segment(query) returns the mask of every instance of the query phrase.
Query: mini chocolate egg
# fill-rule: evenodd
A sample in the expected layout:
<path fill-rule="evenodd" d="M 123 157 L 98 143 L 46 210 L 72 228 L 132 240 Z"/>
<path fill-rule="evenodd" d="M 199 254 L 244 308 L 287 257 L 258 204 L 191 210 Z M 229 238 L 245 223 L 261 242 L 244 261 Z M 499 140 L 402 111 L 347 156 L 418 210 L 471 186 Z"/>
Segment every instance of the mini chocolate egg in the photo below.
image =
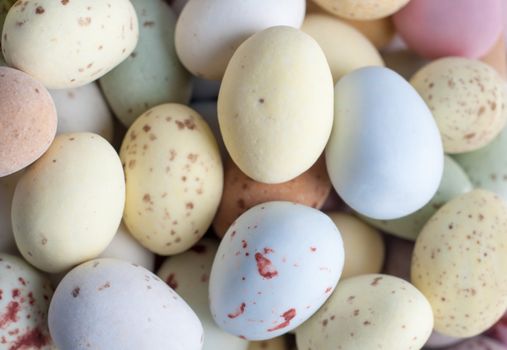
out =
<path fill-rule="evenodd" d="M 99 255 L 110 243 L 120 223 L 125 201 L 125 182 L 120 160 L 116 152 L 108 142 L 98 135 L 90 133 L 73 133 L 58 135 L 48 151 L 31 167 L 23 174 L 16 187 L 12 205 L 12 221 L 14 234 L 18 248 L 25 259 L 38 268 L 48 272 L 61 272 L 75 265 Z"/>
<path fill-rule="evenodd" d="M 129 0 L 118 0 L 107 2 L 100 0 L 77 1 L 73 0 L 27 0 L 19 1 L 10 8 L 4 24 L 1 44 L 4 57 L 9 66 L 15 67 L 34 77 L 47 87 L 53 89 L 73 88 L 87 84 L 101 77 L 130 55 L 138 41 L 138 26 L 136 12 Z"/>
<path fill-rule="evenodd" d="M 359 275 L 377 273 L 381 271 L 384 262 L 385 250 L 383 239 L 381 233 L 364 223 L 360 220 L 352 215 L 338 212 L 333 212 L 327 214 L 335 224 L 340 231 L 343 241 L 345 253 L 345 260 L 341 279 Z"/>
<path fill-rule="evenodd" d="M 116 349 L 128 350 L 151 349 L 198 350 L 202 349 L 203 333 L 200 321 L 188 305 L 158 277 L 141 266 L 115 259 L 95 259 L 78 266 L 68 273 L 57 287 L 49 308 L 49 329 L 56 345 L 61 350 Z"/>
<path fill-rule="evenodd" d="M 51 96 L 42 84 L 26 74 L 18 70 L 6 67 L 0 67 L 0 177 L 8 175 L 24 168 L 35 161 L 47 150 L 54 138 L 57 127 L 57 113 Z"/>
<path fill-rule="evenodd" d="M 493 340 L 484 336 L 479 336 L 465 341 L 453 346 L 446 348 L 446 350 L 507 350 L 507 346 L 503 345 L 503 344 Z"/>
<path fill-rule="evenodd" d="M 339 231 L 329 218 L 318 210 L 295 203 L 285 202 L 268 202 L 253 207 L 240 216 L 227 232 L 222 240 L 214 260 L 210 278 L 209 293 L 211 313 L 218 326 L 230 333 L 252 340 L 266 340 L 283 334 L 293 330 L 315 313 L 332 293 L 342 272 L 344 257 L 343 244 Z"/>
<path fill-rule="evenodd" d="M 394 13 L 407 4 L 410 0 L 360 0 L 362 1 L 354 0 L 313 0 L 314 2 L 327 11 L 335 15 L 345 18 L 359 20 L 371 20 L 386 17 Z"/>
<path fill-rule="evenodd" d="M 175 42 L 177 54 L 185 67 L 196 76 L 208 79 L 221 80 L 229 61 L 240 44 L 253 34 L 274 26 L 288 26 L 299 28 L 302 24 L 305 13 L 305 0 L 245 0 L 241 1 L 231 0 L 189 0 L 183 9 L 177 21 L 175 35 Z"/>
<path fill-rule="evenodd" d="M 477 189 L 452 200 L 445 205 L 429 220 L 416 240 L 411 269 L 411 281 L 429 300 L 435 316 L 435 330 L 445 335 L 456 337 L 468 337 L 476 335 L 491 327 L 501 316 L 507 307 L 507 277 L 503 270 L 507 264 L 507 203 L 492 192 Z"/>
<path fill-rule="evenodd" d="M 56 350 L 49 334 L 47 319 L 49 304 L 53 291 L 47 278 L 20 258 L 6 254 L 0 253 L 0 348 L 6 350 L 38 349 L 43 350 Z"/>
<path fill-rule="evenodd" d="M 507 119 L 507 115 L 504 111 L 506 95 L 505 83 L 496 71 L 488 64 L 478 61 L 455 57 L 440 59 L 432 62 L 422 68 L 411 78 L 410 82 L 426 102 L 433 114 L 440 132 L 446 153 L 461 153 L 476 150 L 490 143 L 499 133 L 505 125 Z"/>
<path fill-rule="evenodd" d="M 282 335 L 281 337 L 277 337 L 272 339 L 256 342 L 250 342 L 250 347 L 249 345 L 248 350 L 286 350 L 288 349 L 286 340 Z"/>
<path fill-rule="evenodd" d="M 380 55 L 374 46 L 356 29 L 345 22 L 331 16 L 319 14 L 311 14 L 306 17 L 301 28 L 302 31 L 314 38 L 323 50 L 329 64 L 333 77 L 335 83 L 344 75 L 355 69 L 367 66 L 383 66 L 384 64 Z"/>
<path fill-rule="evenodd" d="M 62 90 L 51 90 L 50 92 L 55 104 L 58 116 L 58 121 L 57 134 L 76 132 L 90 132 L 98 134 L 111 143 L 113 139 L 113 117 L 105 100 L 98 86 L 94 82 L 78 88 Z"/>
<path fill-rule="evenodd" d="M 377 274 L 370 274 L 345 279 L 339 283 L 334 293 L 319 311 L 309 320 L 296 330 L 296 340 L 299 349 L 333 350 L 338 349 L 356 350 L 377 349 L 402 350 L 413 349 L 421 349 L 431 333 L 433 322 L 433 317 L 431 307 L 426 299 L 416 288 L 406 281 L 392 276 Z"/>
<path fill-rule="evenodd" d="M 163 104 L 147 111 L 134 122 L 125 136 L 120 152 L 120 156 L 125 170 L 127 196 L 123 218 L 126 226 L 134 237 L 145 247 L 159 255 L 170 255 L 180 253 L 188 249 L 202 237 L 210 226 L 219 204 L 223 186 L 223 169 L 217 143 L 209 127 L 200 115 L 187 106 L 176 104 Z"/>
<path fill-rule="evenodd" d="M 18 254 L 17 248 L 12 230 L 11 211 L 12 201 L 16 185 L 22 173 L 22 171 L 8 176 L 0 178 L 0 253 Z"/>
<path fill-rule="evenodd" d="M 353 209 L 363 215 L 377 219 L 396 219 L 412 213 L 427 204 L 437 191 L 443 172 L 443 149 L 437 126 L 426 104 L 413 88 L 398 74 L 384 67 L 366 67 L 354 71 L 341 78 L 335 88 L 335 106 L 333 130 L 326 148 L 326 162 L 329 175 L 334 188 L 343 200 Z"/>
<path fill-rule="evenodd" d="M 174 30 L 176 22 L 175 16 L 168 4 L 161 0 L 130 0 L 138 15 L 139 25 L 139 40 L 134 51 L 119 65 L 100 79 L 100 83 L 106 98 L 115 114 L 126 127 L 130 126 L 140 114 L 157 105 L 168 102 L 185 103 L 189 101 L 191 90 L 190 75 L 183 67 L 177 57 L 174 45 Z"/>
<path fill-rule="evenodd" d="M 208 295 L 209 279 L 212 263 L 218 249 L 218 242 L 208 239 L 204 239 L 200 241 L 189 250 L 176 256 L 168 258 L 162 265 L 157 274 L 163 280 L 187 302 L 199 318 L 203 326 L 204 332 L 204 339 L 203 350 L 215 350 L 219 349 L 236 350 L 246 350 L 248 347 L 248 341 L 225 332 L 216 325 L 213 319 L 210 311 Z"/>
<path fill-rule="evenodd" d="M 328 140 L 333 121 L 333 85 L 332 76 L 325 56 L 317 42 L 308 35 L 294 28 L 282 26 L 267 29 L 254 35 L 241 44 L 230 61 L 223 79 L 218 100 L 218 114 L 220 127 L 225 144 L 232 159 L 246 175 L 259 182 L 272 184 L 286 182 L 300 175 L 311 167 L 320 156 Z"/>
<path fill-rule="evenodd" d="M 251 179 L 247 176 L 230 160 L 226 163 L 224 181 L 224 190 L 219 208 L 213 222 L 213 227 L 216 234 L 221 238 L 233 222 L 245 211 L 258 204 L 265 202 L 277 200 L 289 201 L 306 205 L 318 209 L 321 207 L 328 195 L 331 188 L 331 184 L 326 171 L 326 165 L 322 156 L 311 168 L 291 181 L 279 184 L 272 185 L 260 183 Z"/>

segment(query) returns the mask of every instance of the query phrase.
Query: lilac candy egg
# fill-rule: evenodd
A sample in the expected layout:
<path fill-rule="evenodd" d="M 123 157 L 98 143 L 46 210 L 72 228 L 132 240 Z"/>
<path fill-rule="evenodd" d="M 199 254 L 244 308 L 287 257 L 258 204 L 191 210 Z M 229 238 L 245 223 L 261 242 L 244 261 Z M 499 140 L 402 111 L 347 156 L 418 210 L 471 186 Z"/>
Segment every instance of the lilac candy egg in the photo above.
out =
<path fill-rule="evenodd" d="M 213 264 L 210 279 L 210 307 L 215 322 L 226 331 L 250 340 L 262 340 L 275 337 L 294 329 L 316 312 L 332 293 L 340 277 L 344 261 L 344 251 L 341 236 L 335 225 L 326 215 L 315 209 L 289 202 L 266 202 L 255 206 L 239 217 L 231 226 L 222 240 Z"/>

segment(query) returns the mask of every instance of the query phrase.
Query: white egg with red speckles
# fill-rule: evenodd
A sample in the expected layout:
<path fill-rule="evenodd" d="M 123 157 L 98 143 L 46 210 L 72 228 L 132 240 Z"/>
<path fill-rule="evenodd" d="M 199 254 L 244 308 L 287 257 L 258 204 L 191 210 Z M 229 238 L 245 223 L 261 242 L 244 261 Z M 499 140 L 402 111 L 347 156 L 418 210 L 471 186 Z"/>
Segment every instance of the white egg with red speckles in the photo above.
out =
<path fill-rule="evenodd" d="M 51 350 L 55 349 L 52 342 L 47 325 L 47 315 L 51 296 L 53 292 L 48 279 L 20 258 L 5 254 L 0 254 L 0 349 L 17 350 L 35 349 L 44 350 Z"/>
<path fill-rule="evenodd" d="M 337 283 L 342 271 L 344 260 L 343 244 L 340 233 L 334 224 L 326 215 L 315 209 L 290 202 L 269 202 L 253 207 L 239 217 L 231 226 L 224 237 L 215 258 L 211 272 L 209 293 L 211 311 L 216 323 L 224 330 L 250 340 L 262 340 L 272 338 L 288 332 L 297 327 L 318 310 L 331 294 Z"/>
<path fill-rule="evenodd" d="M 152 349 L 190 350 L 201 350 L 203 340 L 203 331 L 200 321 L 187 304 L 169 287 L 161 279 L 141 266 L 116 259 L 95 259 L 81 265 L 69 272 L 57 287 L 49 309 L 49 328 L 55 343 L 60 350 L 118 349 L 127 350 Z"/>

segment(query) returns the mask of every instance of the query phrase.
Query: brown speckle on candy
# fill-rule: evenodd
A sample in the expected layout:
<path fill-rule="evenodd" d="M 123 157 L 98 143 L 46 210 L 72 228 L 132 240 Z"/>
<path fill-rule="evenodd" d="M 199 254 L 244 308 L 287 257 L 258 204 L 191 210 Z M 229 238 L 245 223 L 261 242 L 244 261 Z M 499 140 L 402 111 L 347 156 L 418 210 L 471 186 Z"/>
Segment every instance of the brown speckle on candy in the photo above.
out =
<path fill-rule="evenodd" d="M 72 296 L 75 298 L 77 298 L 80 292 L 80 288 L 78 287 L 77 287 L 73 289 L 72 292 Z"/>
<path fill-rule="evenodd" d="M 98 288 L 98 291 L 104 291 L 102 290 L 107 289 L 111 287 L 110 282 L 105 282 L 103 285 Z"/>
<path fill-rule="evenodd" d="M 90 25 L 92 21 L 91 17 L 80 17 L 78 20 L 78 24 L 81 26 L 88 26 Z"/>
<path fill-rule="evenodd" d="M 384 277 L 376 277 L 371 283 L 370 285 L 373 286 L 377 286 L 379 283 L 383 278 Z"/>
<path fill-rule="evenodd" d="M 46 11 L 45 10 L 42 6 L 37 6 L 35 10 L 35 13 L 38 14 L 42 14 Z"/>

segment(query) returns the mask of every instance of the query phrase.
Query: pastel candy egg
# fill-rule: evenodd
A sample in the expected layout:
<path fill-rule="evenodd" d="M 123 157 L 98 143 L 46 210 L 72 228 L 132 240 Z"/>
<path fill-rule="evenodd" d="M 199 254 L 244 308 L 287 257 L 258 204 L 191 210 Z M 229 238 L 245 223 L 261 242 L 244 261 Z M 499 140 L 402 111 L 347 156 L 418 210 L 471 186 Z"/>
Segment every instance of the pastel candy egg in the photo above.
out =
<path fill-rule="evenodd" d="M 171 255 L 185 251 L 198 241 L 209 228 L 219 204 L 223 186 L 223 170 L 217 143 L 209 127 L 200 115 L 188 107 L 177 104 L 165 104 L 153 108 L 139 117 L 130 128 L 125 137 L 121 148 L 120 155 L 125 171 L 127 195 L 124 216 L 125 224 L 133 236 L 144 246 L 152 251 L 162 255 Z"/>
<path fill-rule="evenodd" d="M 429 110 L 420 96 L 404 79 L 391 70 L 381 67 L 367 67 L 353 71 L 342 78 L 335 87 L 335 112 L 333 130 L 326 151 L 326 162 L 330 178 L 333 186 L 343 200 L 353 209 L 363 215 L 377 219 L 395 219 L 412 213 L 424 206 L 437 191 L 443 173 L 443 150 L 438 129 Z"/>
<path fill-rule="evenodd" d="M 129 0 L 119 0 L 107 2 L 100 0 L 78 1 L 29 0 L 19 1 L 9 10 L 3 29 L 2 40 L 2 51 L 7 63 L 27 73 L 43 83 L 48 88 L 56 89 L 78 87 L 96 80 L 120 63 L 134 50 L 138 39 L 138 27 L 136 13 Z"/>
<path fill-rule="evenodd" d="M 296 330 L 296 338 L 299 349 L 306 349 L 333 350 L 339 348 L 350 350 L 379 349 L 401 350 L 412 349 L 421 349 L 431 332 L 433 321 L 432 310 L 426 298 L 411 284 L 401 279 L 386 275 L 372 274 L 348 278 L 339 283 L 334 293 L 319 311 L 308 321 Z"/>
<path fill-rule="evenodd" d="M 329 0 L 312 0 L 325 10 L 334 14 L 335 15 L 346 18 L 360 20 L 371 20 L 386 17 L 394 13 L 407 4 L 410 0 Z"/>
<path fill-rule="evenodd" d="M 0 178 L 0 252 L 13 254 L 17 254 L 17 250 L 14 237 L 12 230 L 11 213 L 12 200 L 13 198 L 16 185 L 22 173 L 20 172 L 8 176 Z"/>
<path fill-rule="evenodd" d="M 327 213 L 340 231 L 343 241 L 345 253 L 345 259 L 344 266 L 341 278 L 344 279 L 353 276 L 380 272 L 384 262 L 385 249 L 383 239 L 380 233 L 376 230 L 355 217 L 349 214 L 337 212 Z"/>
<path fill-rule="evenodd" d="M 8 175 L 24 168 L 35 161 L 47 150 L 54 138 L 57 126 L 57 116 L 54 104 L 48 92 L 43 85 L 26 74 L 20 71 L 6 67 L 0 67 L 0 177 Z"/>
<path fill-rule="evenodd" d="M 174 31 L 176 19 L 174 14 L 168 5 L 161 0 L 131 0 L 139 18 L 139 40 L 135 49 L 125 61 L 100 79 L 100 83 L 105 95 L 115 114 L 125 126 L 129 127 L 138 116 L 150 108 L 163 103 L 170 102 L 187 103 L 190 97 L 191 84 L 189 75 L 178 60 L 174 45 Z"/>
<path fill-rule="evenodd" d="M 437 60 L 423 67 L 411 78 L 410 82 L 423 98 L 432 112 L 440 131 L 445 151 L 449 153 L 461 153 L 476 150 L 486 145 L 494 139 L 506 124 L 507 114 L 504 110 L 506 95 L 504 82 L 495 70 L 490 66 L 482 62 L 463 58 L 452 57 Z"/>
<path fill-rule="evenodd" d="M 208 79 L 220 80 L 225 72 L 228 62 L 242 42 L 252 35 L 270 27 L 284 25 L 299 28 L 302 23 L 305 12 L 305 0 L 248 0 L 239 2 L 234 0 L 189 0 L 183 9 L 177 21 L 175 36 L 175 43 L 178 56 L 185 67 L 196 76 Z"/>
<path fill-rule="evenodd" d="M 113 117 L 105 100 L 96 84 L 92 83 L 75 89 L 55 90 L 51 90 L 50 92 L 55 104 L 58 116 L 58 123 L 57 134 L 76 132 L 90 132 L 98 134 L 110 142 L 113 140 Z"/>
<path fill-rule="evenodd" d="M 393 39 L 395 35 L 395 29 L 391 17 L 385 17 L 379 19 L 373 20 L 369 20 L 365 21 L 361 20 L 342 19 L 347 23 L 362 33 L 377 49 L 381 49 L 387 46 Z"/>
<path fill-rule="evenodd" d="M 213 317 L 218 326 L 230 333 L 252 340 L 264 340 L 278 336 L 294 329 L 316 312 L 333 291 L 342 271 L 344 257 L 342 240 L 336 227 L 326 215 L 315 209 L 289 202 L 268 202 L 254 207 L 245 212 L 229 229 L 221 242 L 212 267 L 209 290 L 210 306 Z"/>
<path fill-rule="evenodd" d="M 383 66 L 384 64 L 380 55 L 374 46 L 358 31 L 346 23 L 336 18 L 329 16 L 317 14 L 311 14 L 306 17 L 301 30 L 308 34 L 317 41 L 324 52 L 331 69 L 334 81 L 338 81 L 342 76 L 356 69 L 367 66 Z M 347 46 L 346 50 L 342 49 Z"/>
<path fill-rule="evenodd" d="M 162 279 L 185 300 L 197 315 L 202 323 L 204 331 L 204 339 L 203 350 L 214 350 L 218 349 L 239 350 L 246 350 L 248 347 L 248 341 L 227 333 L 219 328 L 215 323 L 212 317 L 209 306 L 208 293 L 209 279 L 212 263 L 218 249 L 218 242 L 208 239 L 203 239 L 186 252 L 173 257 L 168 258 L 161 266 L 157 274 Z"/>
<path fill-rule="evenodd" d="M 256 342 L 250 342 L 250 347 L 249 345 L 248 350 L 286 350 L 288 349 L 287 344 L 287 342 L 283 336 L 279 337 L 277 337 L 272 339 Z"/>
<path fill-rule="evenodd" d="M 56 350 L 50 337 L 47 322 L 47 315 L 50 301 L 53 291 L 48 280 L 39 272 L 18 257 L 0 253 L 0 348 L 8 350 L 36 349 L 45 350 Z"/>
<path fill-rule="evenodd" d="M 430 58 L 437 58 L 447 56 L 459 56 L 471 58 L 477 58 L 483 56 L 492 47 L 502 30 L 502 0 L 464 0 L 459 2 L 459 10 L 457 12 L 455 0 L 411 0 L 403 9 L 394 15 L 394 22 L 397 30 L 409 47 L 421 55 Z"/>
<path fill-rule="evenodd" d="M 223 79 L 218 100 L 218 114 L 221 132 L 228 151 L 232 159 L 245 174 L 258 182 L 269 183 L 281 183 L 293 179 L 311 167 L 321 154 L 328 140 L 332 125 L 332 117 L 333 85 L 331 73 L 324 54 L 315 40 L 306 34 L 294 28 L 280 26 L 270 28 L 254 35 L 245 41 L 238 49 L 230 61 Z"/>
<path fill-rule="evenodd" d="M 438 190 L 431 200 L 427 204 L 417 211 L 404 217 L 393 220 L 376 220 L 364 218 L 366 222 L 384 231 L 409 240 L 415 240 L 426 223 L 438 209 L 450 200 L 459 195 L 470 191 L 474 188 L 467 175 L 457 162 L 448 156 L 444 156 L 444 169 L 442 178 Z"/>
<path fill-rule="evenodd" d="M 243 173 L 232 161 L 228 161 L 225 168 L 224 189 L 221 202 L 213 222 L 213 227 L 217 236 L 222 237 L 233 222 L 243 213 L 247 210 L 256 205 L 264 202 L 278 200 L 291 201 L 315 208 L 319 209 L 323 204 L 329 193 L 331 186 L 326 170 L 324 159 L 321 157 L 311 168 L 299 176 L 292 180 L 281 184 L 263 184 L 251 179 Z"/>
<path fill-rule="evenodd" d="M 203 338 L 202 327 L 197 317 L 187 304 L 179 296 L 154 274 L 140 266 L 114 259 L 96 259 L 80 265 L 67 274 L 55 291 L 49 310 L 49 330 L 59 350 L 114 349 L 134 350 L 147 349 L 201 350 Z"/>
<path fill-rule="evenodd" d="M 468 337 L 479 334 L 494 324 L 504 312 L 507 306 L 507 280 L 504 271 L 507 261 L 507 237 L 504 233 L 507 228 L 507 204 L 493 193 L 483 190 L 475 190 L 450 201 L 437 212 L 425 226 L 416 241 L 411 268 L 411 279 L 414 284 L 428 299 L 432 306 L 435 317 L 435 330 L 445 335 L 457 337 Z"/>
<path fill-rule="evenodd" d="M 119 225 L 125 201 L 125 189 L 124 176 L 118 156 L 110 144 L 98 135 L 89 132 L 58 135 L 50 148 L 38 161 L 23 174 L 16 187 L 12 205 L 12 220 L 14 234 L 18 248 L 25 259 L 40 269 L 49 272 L 61 272 L 79 263 L 95 257 L 103 251 L 113 238 Z"/>

